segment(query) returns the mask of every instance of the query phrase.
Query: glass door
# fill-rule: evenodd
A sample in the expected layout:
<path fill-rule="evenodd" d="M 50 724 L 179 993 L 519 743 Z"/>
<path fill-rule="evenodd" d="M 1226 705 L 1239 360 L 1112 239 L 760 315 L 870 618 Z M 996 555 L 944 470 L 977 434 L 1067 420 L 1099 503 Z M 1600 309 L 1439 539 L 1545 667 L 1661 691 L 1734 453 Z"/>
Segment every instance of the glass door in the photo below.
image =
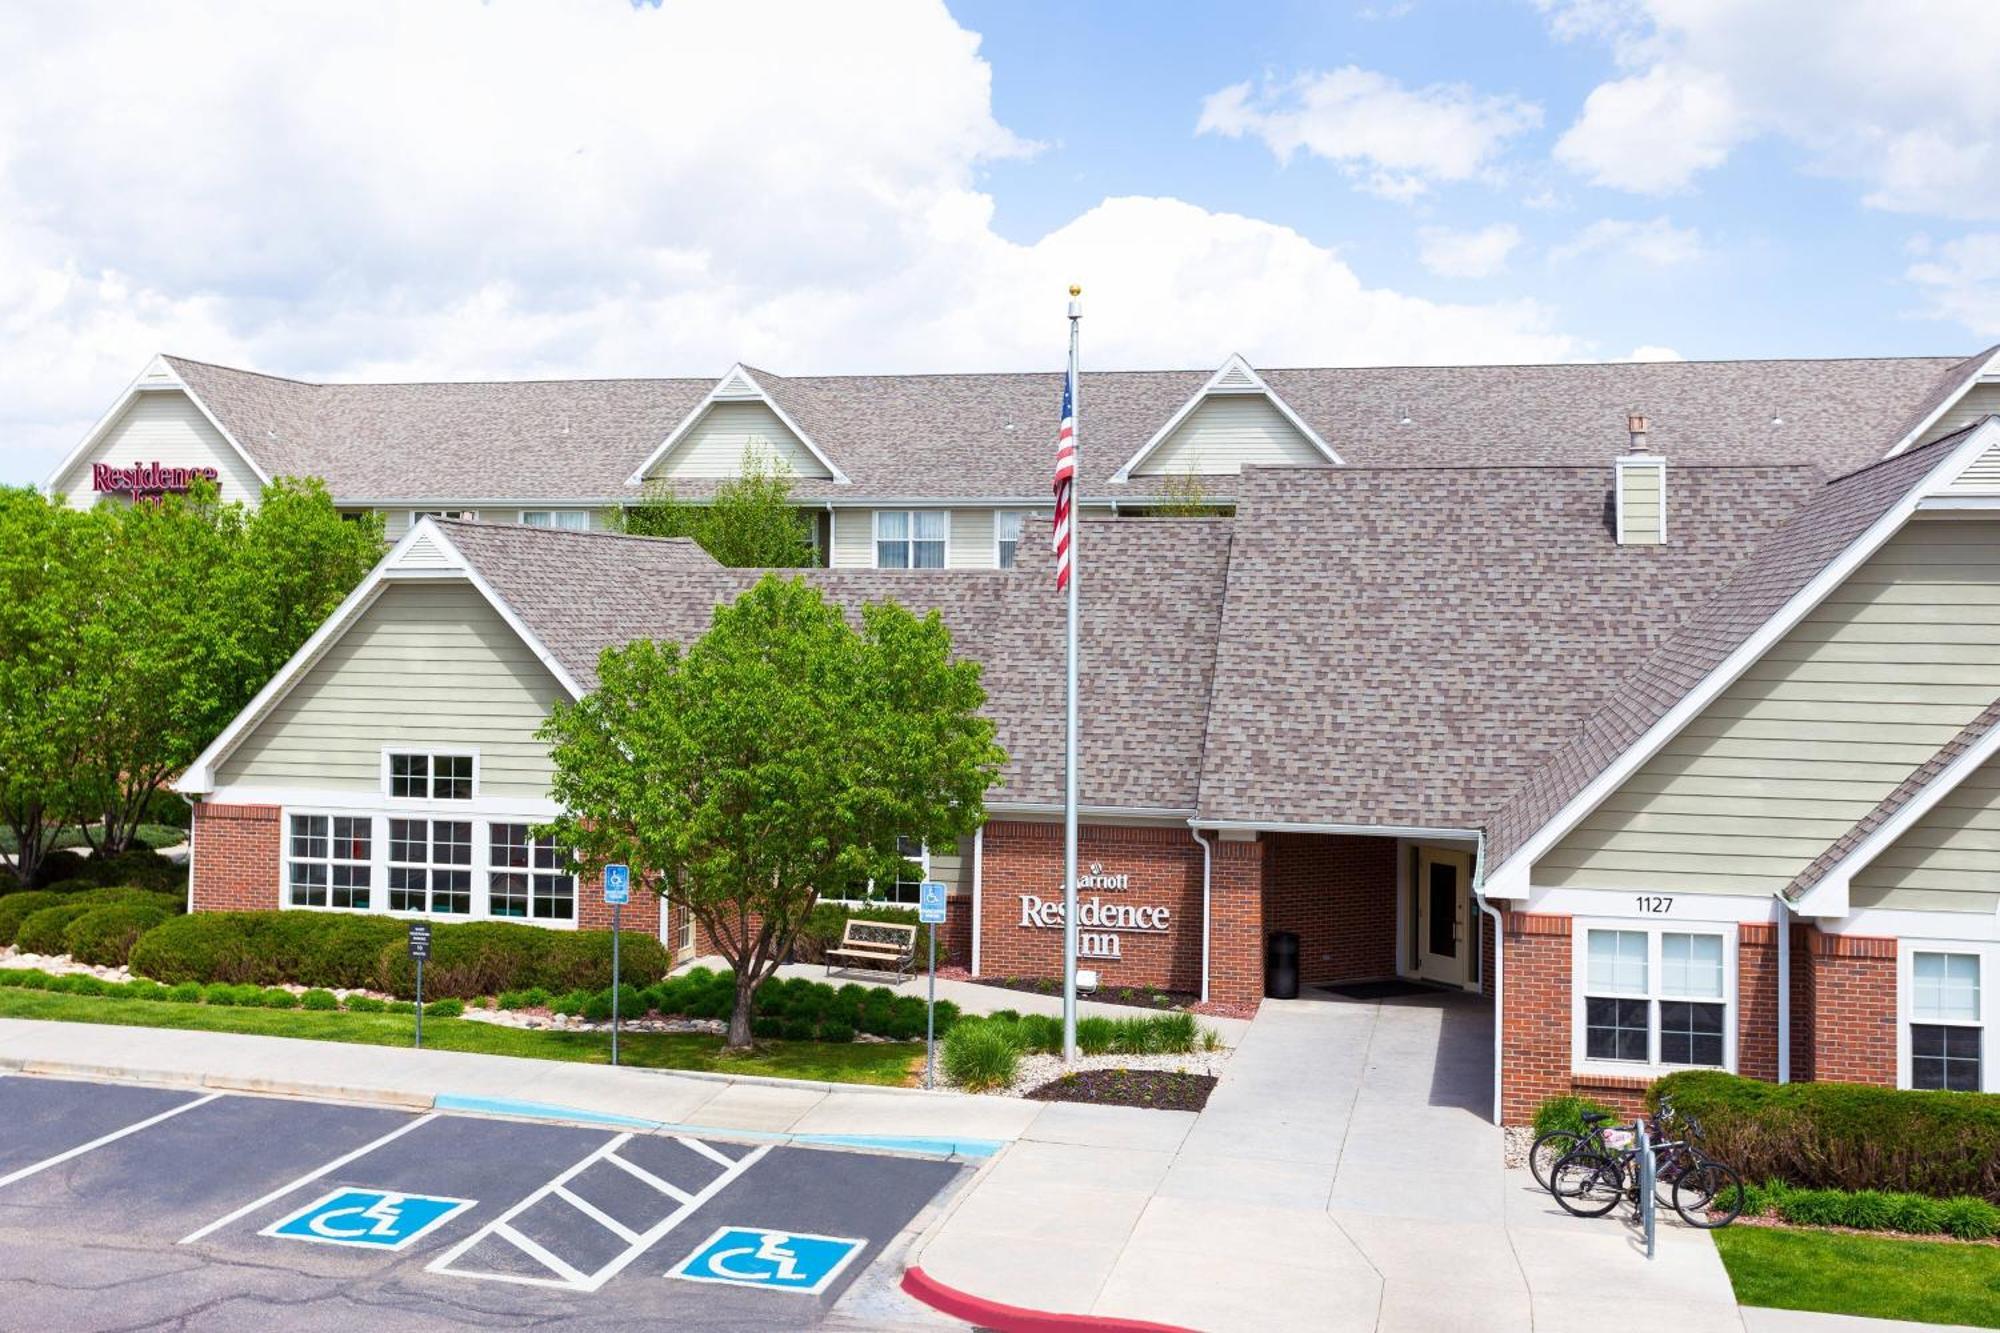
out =
<path fill-rule="evenodd" d="M 1467 853 L 1429 848 L 1418 849 L 1416 874 L 1412 889 L 1415 901 L 1417 975 L 1423 979 L 1453 985 L 1463 985 L 1469 974 L 1468 904 L 1471 858 Z"/>

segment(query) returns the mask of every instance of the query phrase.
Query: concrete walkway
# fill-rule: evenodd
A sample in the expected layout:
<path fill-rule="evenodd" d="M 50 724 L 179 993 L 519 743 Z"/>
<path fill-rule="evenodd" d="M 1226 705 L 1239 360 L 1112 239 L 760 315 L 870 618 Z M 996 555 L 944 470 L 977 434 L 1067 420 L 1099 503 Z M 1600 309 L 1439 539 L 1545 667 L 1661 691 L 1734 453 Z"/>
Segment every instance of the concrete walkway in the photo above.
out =
<path fill-rule="evenodd" d="M 1524 1171 L 1504 1171 L 1500 1132 L 1485 1119 L 1491 1103 L 1490 1007 L 1473 997 L 1421 997 L 1378 1004 L 1324 1000 L 1265 1002 L 1200 1116 L 1147 1112 L 1143 1127 L 1078 1114 L 1078 1132 L 1067 1142 L 1026 1134 L 992 1162 L 912 1258 L 935 1280 L 984 1296 L 1062 1312 L 1134 1318 L 1207 1330 L 1368 1330 L 1743 1329 L 1725 1272 L 1707 1235 L 1663 1226 L 1656 1258 L 1646 1260 L 1631 1229 L 1615 1220 L 1585 1221 L 1560 1212 Z"/>

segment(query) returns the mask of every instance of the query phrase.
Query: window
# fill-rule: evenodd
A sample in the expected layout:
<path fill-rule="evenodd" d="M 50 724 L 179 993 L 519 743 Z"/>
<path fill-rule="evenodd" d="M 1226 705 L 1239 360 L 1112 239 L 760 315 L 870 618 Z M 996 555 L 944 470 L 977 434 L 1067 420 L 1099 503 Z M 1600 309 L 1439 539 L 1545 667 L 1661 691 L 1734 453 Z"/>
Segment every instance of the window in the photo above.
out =
<path fill-rule="evenodd" d="M 1917 1089 L 1976 1091 L 1982 1087 L 1982 1042 L 1980 980 L 1980 957 L 1976 954 L 1917 951 L 1910 955 L 1910 1085 Z"/>
<path fill-rule="evenodd" d="M 474 794 L 474 756 L 467 754 L 391 753 L 387 757 L 389 796 L 400 799 L 471 800 Z"/>
<path fill-rule="evenodd" d="M 291 905 L 366 910 L 370 905 L 372 846 L 372 819 L 365 817 L 317 815 L 292 815 L 290 822 L 288 881 Z"/>
<path fill-rule="evenodd" d="M 1581 959 L 1581 1056 L 1584 1060 L 1649 1065 L 1725 1067 L 1729 1057 L 1725 938 L 1719 933 L 1593 928 L 1586 930 Z"/>
<path fill-rule="evenodd" d="M 406 819 L 390 819 L 389 824 L 388 867 L 388 906 L 391 911 L 468 915 L 471 911 L 471 873 L 472 825 L 469 821 Z"/>
<path fill-rule="evenodd" d="M 948 510 L 916 510 L 912 511 L 876 511 L 876 537 L 877 567 L 885 569 L 928 569 L 945 567 L 949 521 Z"/>
<path fill-rule="evenodd" d="M 590 513 L 586 510 L 528 510 L 521 512 L 520 523 L 526 526 L 577 531 L 590 531 Z"/>
<path fill-rule="evenodd" d="M 900 836 L 897 843 L 898 854 L 904 858 L 893 882 L 876 886 L 876 897 L 891 903 L 915 905 L 921 902 L 921 886 L 927 874 L 927 852 L 920 841 Z"/>
<path fill-rule="evenodd" d="M 493 823 L 489 829 L 489 913 L 493 916 L 567 921 L 575 918 L 575 887 L 568 856 L 550 840 L 531 838 L 528 824 Z"/>
<path fill-rule="evenodd" d="M 435 510 L 414 510 L 410 512 L 410 521 L 412 525 L 422 518 L 428 517 L 452 520 L 477 521 L 478 511 L 463 510 L 437 509 Z"/>
<path fill-rule="evenodd" d="M 994 521 L 997 567 L 1003 569 L 1013 568 L 1016 561 L 1023 516 L 1021 511 L 1002 510 L 996 511 Z"/>

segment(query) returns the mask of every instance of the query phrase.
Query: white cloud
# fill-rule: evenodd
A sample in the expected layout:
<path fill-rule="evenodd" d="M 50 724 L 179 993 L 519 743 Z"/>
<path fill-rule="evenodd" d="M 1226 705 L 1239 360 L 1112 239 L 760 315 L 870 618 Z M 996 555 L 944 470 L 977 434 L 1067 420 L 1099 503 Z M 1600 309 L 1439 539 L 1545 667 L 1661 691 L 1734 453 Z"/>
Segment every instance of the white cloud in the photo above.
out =
<path fill-rule="evenodd" d="M 717 373 L 739 357 L 787 373 L 1059 366 L 1066 284 L 1086 283 L 1086 350 L 1091 366 L 1215 365 L 1232 347 L 1269 362 L 1561 360 L 1584 352 L 1534 303 L 1440 304 L 1369 286 L 1336 252 L 1284 227 L 1162 198 L 1110 198 L 1028 245 L 999 236 L 977 178 L 983 163 L 1032 151 L 996 120 L 979 43 L 934 2 L 880 6 L 859 26 L 840 7 L 800 2 L 746 15 L 743 7 L 494 0 L 317 0 L 271 7 L 235 0 L 146 7 L 51 0 L 0 9 L 0 58 L 0 405 L 0 480 L 38 480 L 152 352 L 165 350 L 303 376 L 398 378 Z"/>
<path fill-rule="evenodd" d="M 1419 258 L 1426 268 L 1439 276 L 1474 279 L 1494 276 L 1505 270 L 1509 257 L 1523 240 L 1520 229 L 1512 223 L 1500 223 L 1474 230 L 1464 231 L 1438 227 L 1426 227 L 1419 231 Z"/>
<path fill-rule="evenodd" d="M 1693 262 L 1705 255 L 1698 229 L 1675 227 L 1667 217 L 1662 216 L 1643 221 L 1620 219 L 1602 219 L 1585 227 L 1567 242 L 1550 250 L 1551 261 L 1561 262 L 1587 256 L 1607 256 L 1654 268 L 1665 268 Z"/>
<path fill-rule="evenodd" d="M 1955 321 L 1984 338 L 2000 338 L 2000 232 L 1974 233 L 1933 247 L 1924 246 L 1923 257 L 1909 267 L 1906 275 L 1925 296 L 1928 315 Z"/>
<path fill-rule="evenodd" d="M 1301 150 L 1339 165 L 1364 188 L 1390 198 L 1411 199 L 1437 182 L 1460 182 L 1489 174 L 1508 140 L 1541 124 L 1541 108 L 1512 96 L 1481 95 L 1465 85 L 1437 84 L 1413 90 L 1378 72 L 1350 66 L 1256 86 L 1244 81 L 1205 97 L 1196 132 L 1260 139 L 1281 162 L 1288 162 Z"/>
<path fill-rule="evenodd" d="M 1649 344 L 1636 347 L 1624 360 L 1630 362 L 1668 362 L 1681 361 L 1686 359 L 1679 351 L 1670 347 Z"/>
<path fill-rule="evenodd" d="M 1624 73 L 1594 90 L 1558 148 L 1560 158 L 1597 182 L 1654 194 L 1683 187 L 1753 136 L 1778 136 L 1802 152 L 1811 171 L 1858 184 L 1868 205 L 1890 210 L 1974 219 L 2000 218 L 2000 79 L 1993 74 L 2000 43 L 2000 6 L 1985 0 L 1762 0 L 1754 4 L 1714 3 L 1710 0 L 1539 0 L 1559 37 L 1604 41 Z"/>

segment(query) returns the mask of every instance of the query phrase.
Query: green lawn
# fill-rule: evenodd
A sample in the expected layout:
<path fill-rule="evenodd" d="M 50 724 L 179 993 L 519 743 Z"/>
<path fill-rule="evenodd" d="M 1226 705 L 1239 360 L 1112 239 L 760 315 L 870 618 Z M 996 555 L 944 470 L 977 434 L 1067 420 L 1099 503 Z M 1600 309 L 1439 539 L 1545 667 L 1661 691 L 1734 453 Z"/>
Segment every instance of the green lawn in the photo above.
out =
<path fill-rule="evenodd" d="M 408 1046 L 412 1039 L 413 1016 L 244 1008 L 103 998 L 0 988 L 0 1017 L 246 1033 L 374 1045 Z M 840 1043 L 768 1041 L 748 1056 L 724 1056 L 719 1036 L 625 1032 L 620 1037 L 621 1065 L 745 1074 L 849 1083 L 899 1085 L 910 1083 L 913 1061 L 920 1066 L 922 1049 L 907 1043 Z M 458 1019 L 425 1018 L 425 1048 L 602 1064 L 609 1063 L 609 1034 L 527 1030 Z"/>
<path fill-rule="evenodd" d="M 1912 1240 L 1754 1226 L 1733 1226 L 1713 1234 L 1741 1304 L 1935 1323 L 2000 1328 L 2000 1247 L 1977 1244 Z"/>

